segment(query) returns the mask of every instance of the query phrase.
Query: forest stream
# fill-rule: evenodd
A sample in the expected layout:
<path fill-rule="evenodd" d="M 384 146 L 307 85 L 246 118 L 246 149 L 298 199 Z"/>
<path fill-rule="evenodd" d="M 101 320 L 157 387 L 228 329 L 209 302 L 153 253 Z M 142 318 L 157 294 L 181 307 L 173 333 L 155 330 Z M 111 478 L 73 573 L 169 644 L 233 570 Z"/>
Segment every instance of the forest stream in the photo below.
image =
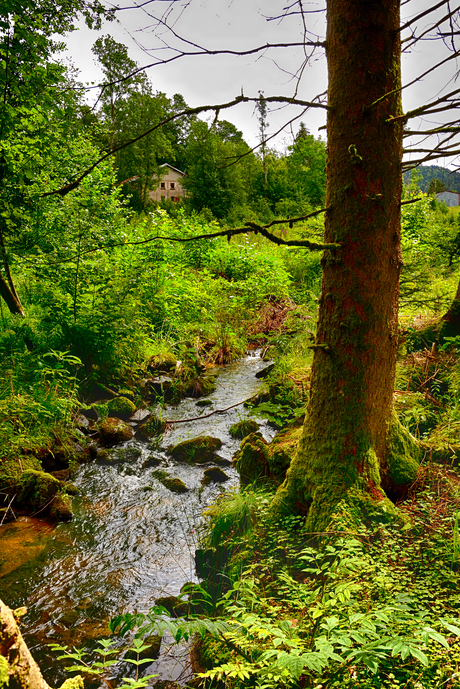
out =
<path fill-rule="evenodd" d="M 66 677 L 64 664 L 45 645 L 54 642 L 80 647 L 107 636 L 107 621 L 120 612 L 146 612 L 160 596 L 178 595 L 185 582 L 197 581 L 194 558 L 204 511 L 223 490 L 230 490 L 238 484 L 238 475 L 230 462 L 241 441 L 229 436 L 229 427 L 247 414 L 242 404 L 225 412 L 189 422 L 174 424 L 156 443 L 133 440 L 115 449 L 122 458 L 116 465 L 104 466 L 94 462 L 81 467 L 74 481 L 82 493 L 73 500 L 74 519 L 69 523 L 55 525 L 37 517 L 22 517 L 0 528 L 0 598 L 13 609 L 25 605 L 29 612 L 23 619 L 24 636 L 47 681 L 57 687 Z M 217 390 L 206 398 L 212 401 L 212 406 L 200 407 L 189 397 L 176 406 L 168 406 L 162 413 L 167 420 L 193 418 L 217 409 L 224 409 L 253 395 L 261 384 L 254 375 L 268 365 L 255 352 L 236 362 L 217 369 Z M 204 470 L 210 465 L 192 465 L 176 462 L 168 455 L 167 449 L 178 442 L 201 435 L 209 435 L 222 439 L 220 466 L 230 478 L 227 482 L 203 485 Z M 164 643 L 158 660 L 143 671 L 158 674 L 158 679 L 186 681 L 189 671 L 184 649 L 171 649 Z M 153 474 L 160 469 L 184 482 L 189 490 L 183 494 L 176 494 L 165 488 Z M 259 419 L 261 433 L 270 441 L 276 432 Z"/>

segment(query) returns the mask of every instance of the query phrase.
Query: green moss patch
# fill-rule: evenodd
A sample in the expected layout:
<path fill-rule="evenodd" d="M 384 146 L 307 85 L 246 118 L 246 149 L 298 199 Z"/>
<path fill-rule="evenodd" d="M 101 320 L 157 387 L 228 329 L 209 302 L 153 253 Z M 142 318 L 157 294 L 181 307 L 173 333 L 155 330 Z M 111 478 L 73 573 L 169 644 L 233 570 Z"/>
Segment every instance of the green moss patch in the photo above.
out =
<path fill-rule="evenodd" d="M 176 461 L 185 462 L 190 464 L 201 463 L 205 463 L 211 461 L 215 458 L 217 451 L 222 447 L 222 440 L 211 436 L 199 436 L 199 437 L 181 442 L 170 449 L 170 454 Z"/>
<path fill-rule="evenodd" d="M 244 419 L 232 425 L 229 429 L 229 434 L 233 437 L 242 439 L 251 434 L 257 432 L 259 428 L 259 424 L 255 420 L 251 419 Z"/>

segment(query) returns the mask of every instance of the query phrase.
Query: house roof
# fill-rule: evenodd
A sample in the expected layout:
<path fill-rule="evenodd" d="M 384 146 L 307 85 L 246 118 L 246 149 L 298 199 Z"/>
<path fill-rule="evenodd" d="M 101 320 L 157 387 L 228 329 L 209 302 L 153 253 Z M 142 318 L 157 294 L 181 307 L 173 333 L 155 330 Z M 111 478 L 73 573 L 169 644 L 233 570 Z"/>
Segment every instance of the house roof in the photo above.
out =
<path fill-rule="evenodd" d="M 165 163 L 159 166 L 162 168 L 163 167 L 167 167 L 181 174 L 181 175 L 185 176 L 186 173 L 173 166 L 168 163 Z"/>

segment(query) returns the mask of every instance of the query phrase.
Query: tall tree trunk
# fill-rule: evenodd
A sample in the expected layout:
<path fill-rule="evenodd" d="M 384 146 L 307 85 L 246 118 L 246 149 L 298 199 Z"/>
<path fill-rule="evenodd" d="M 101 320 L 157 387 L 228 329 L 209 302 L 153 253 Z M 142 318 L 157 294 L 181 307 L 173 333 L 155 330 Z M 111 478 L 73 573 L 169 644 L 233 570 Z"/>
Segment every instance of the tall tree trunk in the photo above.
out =
<path fill-rule="evenodd" d="M 0 257 L 4 272 L 6 276 L 6 281 L 0 271 L 0 297 L 3 298 L 11 313 L 24 317 L 25 313 L 14 285 L 10 270 L 7 256 L 3 230 L 4 220 L 0 215 Z"/>
<path fill-rule="evenodd" d="M 274 502 L 275 510 L 294 509 L 308 511 L 307 528 L 314 532 L 326 528 L 331 515 L 339 504 L 358 507 L 358 511 L 380 502 L 380 510 L 393 510 L 390 502 L 383 494 L 382 487 L 393 488 L 412 477 L 417 463 L 410 457 L 411 437 L 402 430 L 393 414 L 393 393 L 398 339 L 397 334 L 398 287 L 401 263 L 400 246 L 400 202 L 401 196 L 402 122 L 388 123 L 387 119 L 401 114 L 400 73 L 399 0 L 328 0 L 326 45 L 329 79 L 328 145 L 325 241 L 341 243 L 342 249 L 325 252 L 322 259 L 323 275 L 317 334 L 311 377 L 311 389 L 302 438 L 285 482 L 279 489 Z M 399 467 L 393 467 L 392 453 L 400 455 Z M 391 94 L 375 104 L 384 94 Z"/>

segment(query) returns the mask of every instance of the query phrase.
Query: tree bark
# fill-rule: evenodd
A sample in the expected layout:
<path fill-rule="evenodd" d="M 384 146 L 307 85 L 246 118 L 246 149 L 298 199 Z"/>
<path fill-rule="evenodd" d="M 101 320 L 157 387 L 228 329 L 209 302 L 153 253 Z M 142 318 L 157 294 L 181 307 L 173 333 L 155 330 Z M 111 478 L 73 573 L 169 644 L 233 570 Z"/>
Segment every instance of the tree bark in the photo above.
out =
<path fill-rule="evenodd" d="M 378 502 L 380 511 L 392 512 L 392 505 L 382 492 L 408 481 L 417 467 L 412 454 L 411 437 L 402 431 L 393 413 L 393 395 L 398 339 L 397 335 L 398 287 L 401 264 L 400 241 L 400 220 L 402 140 L 402 122 L 388 123 L 389 118 L 401 114 L 400 73 L 399 0 L 328 0 L 326 45 L 329 79 L 328 143 L 325 242 L 341 243 L 341 249 L 325 251 L 322 258 L 323 274 L 317 334 L 312 367 L 310 397 L 301 441 L 285 482 L 279 489 L 274 502 L 274 511 L 299 510 L 307 514 L 307 528 L 312 531 L 324 530 L 340 505 L 355 506 L 358 512 L 373 510 Z M 396 451 L 400 454 L 399 466 L 395 469 L 392 459 Z"/>
<path fill-rule="evenodd" d="M 14 612 L 0 600 L 0 686 L 6 686 L 10 689 L 51 689 L 43 678 L 39 668 L 26 645 L 19 629 L 17 620 L 19 611 Z M 82 677 L 78 676 L 67 680 L 60 689 L 83 689 Z"/>
<path fill-rule="evenodd" d="M 25 318 L 25 313 L 15 288 L 11 274 L 7 257 L 2 225 L 5 223 L 3 219 L 0 215 L 0 255 L 6 277 L 6 281 L 0 273 L 0 295 L 4 300 L 12 314 L 19 315 Z"/>

